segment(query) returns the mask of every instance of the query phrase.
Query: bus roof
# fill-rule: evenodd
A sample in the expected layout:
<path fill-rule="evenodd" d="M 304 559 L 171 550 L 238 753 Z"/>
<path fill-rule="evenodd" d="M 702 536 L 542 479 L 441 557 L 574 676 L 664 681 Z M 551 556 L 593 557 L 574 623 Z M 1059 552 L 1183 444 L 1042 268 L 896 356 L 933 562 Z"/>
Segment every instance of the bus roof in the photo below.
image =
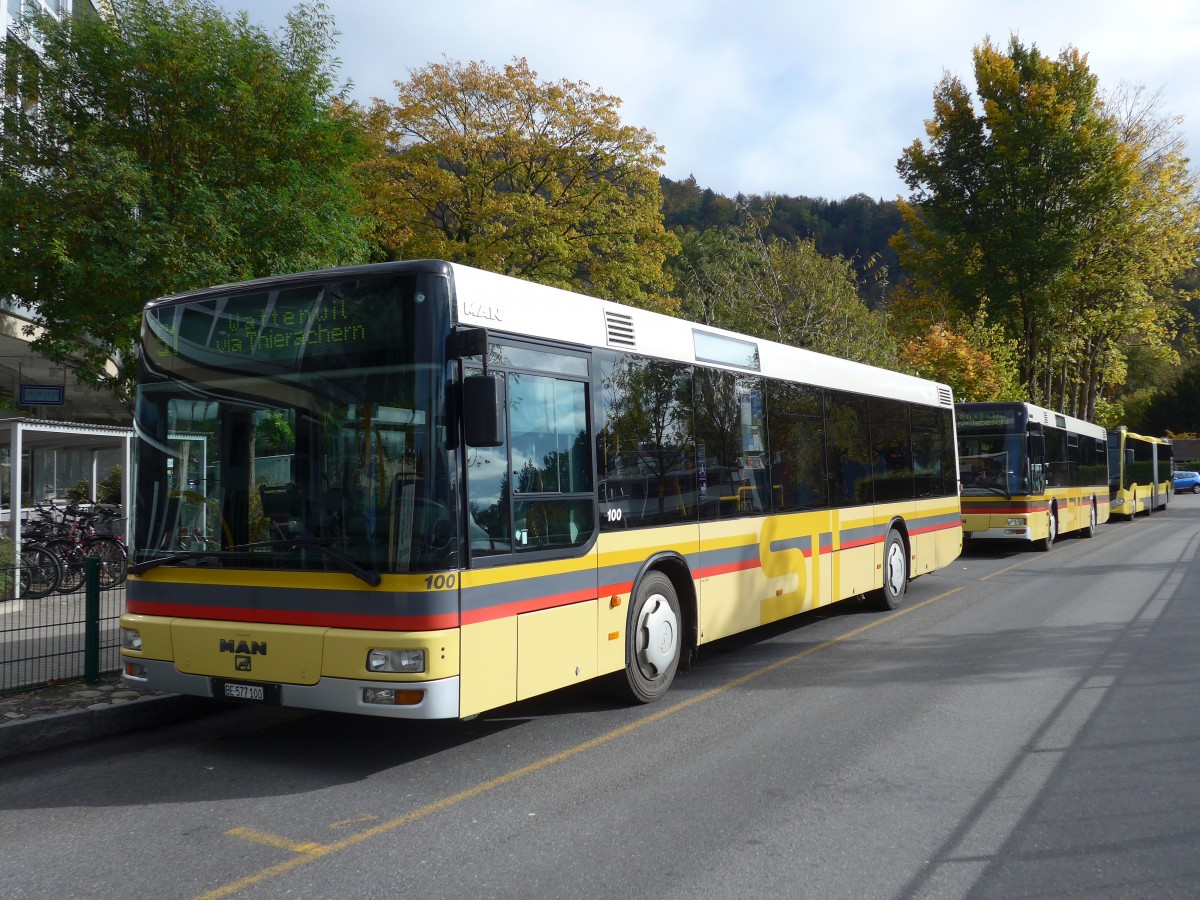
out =
<path fill-rule="evenodd" d="M 458 323 L 518 335 L 628 352 L 684 363 L 695 363 L 864 394 L 884 396 L 932 406 L 953 406 L 952 390 L 947 386 L 912 376 L 633 307 L 452 263 Z M 717 359 L 724 351 L 747 360 L 744 365 Z"/>

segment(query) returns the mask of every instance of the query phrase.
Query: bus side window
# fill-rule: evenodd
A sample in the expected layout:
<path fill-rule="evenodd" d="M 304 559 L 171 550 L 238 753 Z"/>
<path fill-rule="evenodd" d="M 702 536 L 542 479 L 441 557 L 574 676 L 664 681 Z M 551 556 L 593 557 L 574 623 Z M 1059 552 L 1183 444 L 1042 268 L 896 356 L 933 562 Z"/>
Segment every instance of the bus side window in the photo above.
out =
<path fill-rule="evenodd" d="M 600 528 L 607 530 L 696 521 L 699 500 L 709 489 L 706 481 L 702 484 L 693 434 L 692 368 L 678 363 L 658 361 L 630 354 L 603 351 L 595 353 L 597 396 L 596 401 L 595 450 L 599 471 L 606 484 L 605 501 L 600 510 Z"/>
<path fill-rule="evenodd" d="M 772 506 L 777 512 L 828 507 L 825 431 L 822 388 L 771 380 L 767 384 L 767 435 L 771 453 L 770 481 L 772 488 Z"/>
<path fill-rule="evenodd" d="M 834 506 L 850 506 L 874 502 L 868 432 L 867 397 L 831 390 L 825 393 L 825 413 L 830 503 Z"/>
<path fill-rule="evenodd" d="M 584 545 L 594 532 L 596 499 L 592 488 L 591 443 L 588 436 L 587 402 L 586 361 L 548 351 L 505 346 L 505 355 L 492 361 L 535 370 L 505 372 L 504 445 L 493 449 L 471 448 L 468 454 L 468 526 L 473 557 L 568 548 Z M 560 374 L 537 374 L 541 370 Z"/>

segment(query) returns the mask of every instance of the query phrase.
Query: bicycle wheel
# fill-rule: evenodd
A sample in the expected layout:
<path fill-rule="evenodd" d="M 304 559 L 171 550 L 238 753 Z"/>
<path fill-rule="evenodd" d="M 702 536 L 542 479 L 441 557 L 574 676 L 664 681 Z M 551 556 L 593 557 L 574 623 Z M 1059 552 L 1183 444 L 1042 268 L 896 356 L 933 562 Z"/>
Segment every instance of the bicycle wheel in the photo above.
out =
<path fill-rule="evenodd" d="M 125 580 L 127 572 L 127 557 L 123 545 L 114 538 L 96 537 L 87 541 L 83 549 L 85 557 L 100 560 L 100 587 L 105 589 L 117 586 Z"/>
<path fill-rule="evenodd" d="M 61 575 L 61 566 L 56 556 L 42 545 L 27 545 L 21 552 L 21 592 L 23 597 L 35 599 L 47 596 L 57 588 Z"/>
<path fill-rule="evenodd" d="M 76 542 L 66 539 L 56 539 L 47 542 L 44 546 L 58 557 L 62 568 L 58 591 L 62 593 L 71 593 L 80 589 L 84 581 L 84 556 L 81 548 Z"/>

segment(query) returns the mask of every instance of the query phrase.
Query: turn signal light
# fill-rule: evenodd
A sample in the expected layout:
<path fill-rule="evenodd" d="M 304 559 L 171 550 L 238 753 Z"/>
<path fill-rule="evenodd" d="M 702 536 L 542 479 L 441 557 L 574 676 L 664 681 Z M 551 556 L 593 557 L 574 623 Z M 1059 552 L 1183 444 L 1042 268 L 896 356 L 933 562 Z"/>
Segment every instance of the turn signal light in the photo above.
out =
<path fill-rule="evenodd" d="M 145 664 L 131 660 L 124 661 L 124 674 L 126 677 L 144 680 L 147 679 Z"/>

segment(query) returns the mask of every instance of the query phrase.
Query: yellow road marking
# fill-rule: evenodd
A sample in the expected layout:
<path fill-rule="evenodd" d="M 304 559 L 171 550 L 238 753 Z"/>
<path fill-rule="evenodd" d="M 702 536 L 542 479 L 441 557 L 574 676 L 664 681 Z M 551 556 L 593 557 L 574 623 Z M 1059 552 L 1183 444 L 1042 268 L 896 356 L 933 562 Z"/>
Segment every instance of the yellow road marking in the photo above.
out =
<path fill-rule="evenodd" d="M 236 827 L 225 832 L 226 835 L 239 837 L 252 842 L 287 850 L 297 853 L 308 853 L 322 846 L 312 842 L 296 842 L 286 838 L 255 829 L 244 827 Z"/>
<path fill-rule="evenodd" d="M 360 815 L 349 819 L 343 820 L 330 824 L 330 829 L 335 830 L 345 829 L 360 824 L 371 821 L 375 821 L 378 817 L 371 814 L 360 814 Z"/>
<path fill-rule="evenodd" d="M 333 843 L 289 846 L 284 849 L 306 848 L 296 856 L 199 896 L 195 900 L 215 900 L 262 883 L 308 863 L 345 850 L 371 839 L 408 825 L 620 738 L 677 713 L 719 696 L 733 689 L 820 651 L 829 648 L 965 589 L 959 586 L 914 605 L 903 608 L 860 627 L 748 673 L 722 685 L 670 706 L 563 751 L 436 801 Z M 250 829 L 233 829 L 226 834 L 245 832 L 257 833 Z"/>

